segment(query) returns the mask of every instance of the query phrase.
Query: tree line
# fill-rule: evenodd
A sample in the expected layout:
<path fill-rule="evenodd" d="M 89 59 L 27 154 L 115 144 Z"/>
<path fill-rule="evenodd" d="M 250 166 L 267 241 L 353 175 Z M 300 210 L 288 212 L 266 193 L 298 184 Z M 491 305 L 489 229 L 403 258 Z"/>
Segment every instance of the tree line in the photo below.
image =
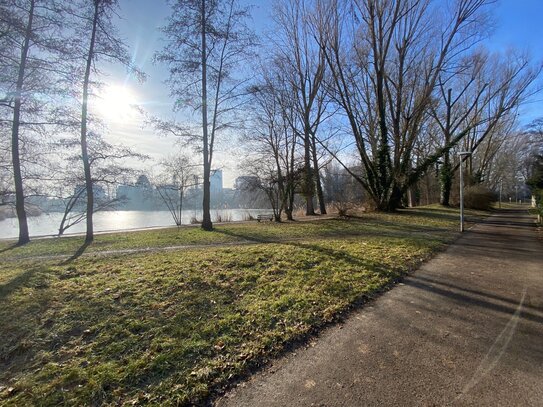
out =
<path fill-rule="evenodd" d="M 169 67 L 168 83 L 174 111 L 183 111 L 188 119 L 182 123 L 152 116 L 149 121 L 157 133 L 174 134 L 183 146 L 196 152 L 201 169 L 203 196 L 203 229 L 211 231 L 210 200 L 210 174 L 219 140 L 238 134 L 245 153 L 242 166 L 253 173 L 256 187 L 266 191 L 278 222 L 283 213 L 292 220 L 295 196 L 303 196 L 306 214 L 326 213 L 325 179 L 330 166 L 338 166 L 364 190 L 372 206 L 381 211 L 393 211 L 406 204 L 416 187 L 433 172 L 438 175 L 441 203 L 449 206 L 454 175 L 464 165 L 455 153 L 465 149 L 472 154 L 466 158 L 476 180 L 495 183 L 504 148 L 519 134 L 515 129 L 518 109 L 536 92 L 542 64 L 534 64 L 528 56 L 514 50 L 492 52 L 484 47 L 491 24 L 493 0 L 274 0 L 272 9 L 273 33 L 258 39 L 247 24 L 252 11 L 235 0 L 170 0 L 171 13 L 161 29 L 166 43 L 155 55 L 155 62 Z M 19 245 L 30 241 L 24 199 L 35 194 L 52 193 L 63 185 L 73 187 L 67 199 L 67 213 L 84 199 L 86 211 L 73 219 L 86 222 L 86 243 L 93 240 L 93 213 L 109 204 L 95 201 L 95 186 L 113 184 L 133 170 L 122 164 L 126 157 L 146 158 L 126 146 L 115 146 L 104 141 L 105 127 L 89 110 L 89 101 L 99 89 L 105 62 L 120 64 L 141 80 L 146 76 L 132 63 L 130 55 L 115 26 L 115 18 L 120 11 L 118 1 L 0 0 L 0 135 L 1 153 L 0 179 L 2 202 L 15 205 L 19 226 Z M 194 160 L 181 159 L 177 162 L 193 167 Z"/>
<path fill-rule="evenodd" d="M 253 159 L 264 177 L 263 186 L 277 192 L 279 206 L 288 214 L 297 171 L 304 173 L 299 190 L 307 197 L 307 215 L 313 214 L 313 193 L 322 204 L 320 163 L 332 159 L 357 181 L 369 196 L 370 204 L 378 210 L 393 211 L 404 205 L 412 188 L 436 168 L 441 188 L 440 203 L 449 206 L 454 173 L 462 166 L 455 153 L 462 149 L 470 151 L 469 164 L 480 163 L 478 170 L 488 177 L 490 163 L 495 161 L 499 148 L 504 146 L 504 138 L 512 137 L 518 108 L 539 90 L 536 83 L 541 71 L 541 65 L 532 64 L 528 56 L 513 50 L 491 53 L 484 46 L 493 1 L 471 0 L 450 2 L 375 0 L 329 1 L 287 0 L 276 3 L 273 45 L 259 72 L 260 83 L 255 84 L 256 126 L 248 139 L 261 147 L 261 157 Z M 299 159 L 294 158 L 297 143 Z"/>

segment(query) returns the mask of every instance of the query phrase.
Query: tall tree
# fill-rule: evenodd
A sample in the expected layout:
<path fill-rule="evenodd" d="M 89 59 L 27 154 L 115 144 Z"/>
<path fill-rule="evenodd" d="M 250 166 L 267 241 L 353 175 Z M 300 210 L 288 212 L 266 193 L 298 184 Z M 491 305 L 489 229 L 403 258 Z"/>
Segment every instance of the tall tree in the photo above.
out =
<path fill-rule="evenodd" d="M 524 167 L 526 171 L 525 181 L 531 191 L 533 200 L 535 200 L 535 204 L 539 214 L 539 222 L 543 222 L 543 118 L 538 118 L 529 124 L 527 131 L 524 133 L 526 146 L 524 150 Z"/>
<path fill-rule="evenodd" d="M 492 55 L 479 51 L 458 62 L 458 70 L 440 76 L 436 92 L 441 101 L 437 108 L 432 108 L 431 114 L 440 131 L 442 140 L 438 147 L 442 148 L 451 144 L 459 134 L 463 136 L 460 144 L 464 149 L 478 155 L 481 175 L 485 171 L 485 167 L 500 145 L 500 136 L 507 133 L 506 127 L 514 125 L 514 117 L 517 107 L 531 94 L 529 87 L 540 71 L 531 69 L 527 57 L 511 53 L 505 57 L 499 54 Z M 441 203 L 448 206 L 454 171 L 460 167 L 451 163 L 451 151 L 445 149 L 440 173 L 441 189 Z M 475 155 L 471 155 L 467 160 L 472 163 Z M 478 152 L 480 146 L 485 146 L 484 152 Z"/>
<path fill-rule="evenodd" d="M 25 172 L 29 166 L 27 161 L 29 157 L 22 154 L 22 139 L 23 135 L 29 139 L 33 133 L 40 133 L 40 139 L 45 131 L 45 127 L 53 123 L 54 119 L 50 117 L 54 98 L 60 94 L 58 83 L 65 79 L 67 49 L 62 41 L 65 10 L 64 4 L 59 4 L 52 0 L 0 0 L 0 90 L 0 110 L 2 121 L 10 124 L 11 141 L 11 168 L 14 186 L 16 212 L 19 225 L 19 245 L 29 242 L 29 235 L 25 205 Z"/>
<path fill-rule="evenodd" d="M 488 172 L 487 166 L 492 158 L 503 145 L 507 135 L 515 125 L 515 120 L 519 106 L 540 89 L 532 85 L 541 72 L 542 67 L 532 69 L 529 59 L 525 56 L 509 52 L 505 57 L 499 54 L 489 57 L 483 71 L 482 79 L 485 83 L 484 90 L 479 97 L 475 98 L 473 115 L 466 120 L 467 124 L 462 124 L 462 131 L 465 135 L 459 144 L 462 145 L 464 151 L 471 151 L 471 155 L 467 157 L 469 174 L 474 182 L 481 182 Z M 458 162 L 453 168 L 453 173 L 461 166 Z M 475 171 L 473 165 L 476 159 L 478 167 Z"/>
<path fill-rule="evenodd" d="M 240 98 L 245 95 L 244 80 L 240 74 L 243 61 L 249 56 L 254 42 L 254 36 L 245 24 L 249 9 L 240 7 L 236 0 L 171 0 L 172 14 L 167 24 L 163 29 L 168 41 L 164 49 L 155 56 L 157 60 L 168 65 L 170 70 L 169 80 L 171 95 L 177 98 L 174 108 L 178 110 L 188 108 L 200 112 L 199 128 L 186 131 L 185 135 L 192 141 L 197 141 L 203 157 L 203 215 L 202 228 L 207 231 L 212 229 L 210 210 L 210 178 L 217 135 L 222 131 L 232 126 L 236 119 L 234 114 L 241 102 Z"/>
<path fill-rule="evenodd" d="M 334 99 L 345 113 L 364 172 L 362 176 L 352 174 L 368 192 L 379 210 L 392 211 L 399 207 L 409 187 L 415 183 L 446 153 L 463 139 L 470 129 L 466 127 L 453 135 L 449 142 L 415 161 L 413 151 L 428 125 L 430 108 L 435 104 L 439 78 L 453 67 L 459 56 L 467 54 L 480 39 L 491 0 L 459 0 L 449 3 L 443 18 L 437 18 L 436 9 L 438 3 L 424 0 L 356 0 L 349 2 L 336 0 L 322 3 L 314 20 L 315 30 L 328 64 Z M 502 105 L 506 109 L 511 109 L 515 98 L 513 91 Z M 536 75 L 529 75 L 532 81 Z"/>
<path fill-rule="evenodd" d="M 35 0 L 30 0 L 26 22 L 26 26 L 24 30 L 23 40 L 21 46 L 18 71 L 14 97 L 11 145 L 12 145 L 11 152 L 13 167 L 13 175 L 15 187 L 16 207 L 16 211 L 19 224 L 19 235 L 18 244 L 24 244 L 30 241 L 27 221 L 27 217 L 24 204 L 23 180 L 21 168 L 19 149 L 19 138 L 21 111 L 23 88 L 30 46 L 30 43 L 33 32 L 33 26 L 35 14 Z"/>
<path fill-rule="evenodd" d="M 480 72 L 483 68 L 484 62 L 477 54 L 464 59 L 458 64 L 458 68 L 450 72 L 442 73 L 439 78 L 437 95 L 441 97 L 440 102 L 430 106 L 432 119 L 437 125 L 442 137 L 441 146 L 449 145 L 454 135 L 465 126 L 476 126 L 476 121 L 471 114 L 479 104 L 479 99 L 487 84 L 480 80 Z M 444 151 L 440 171 L 440 182 L 441 190 L 440 203 L 445 206 L 449 206 L 450 195 L 452 186 L 453 176 L 451 157 L 451 151 Z"/>
<path fill-rule="evenodd" d="M 303 191 L 306 199 L 306 215 L 315 215 L 313 201 L 316 188 L 321 214 L 326 213 L 321 181 L 320 177 L 316 138 L 319 127 L 324 119 L 326 104 L 324 82 L 326 62 L 323 53 L 311 32 L 308 21 L 316 2 L 309 0 L 288 0 L 275 2 L 274 17 L 277 28 L 274 33 L 276 58 L 288 77 L 291 89 L 291 96 L 297 117 L 291 124 L 294 130 L 300 133 L 304 149 L 304 166 L 305 164 Z"/>
<path fill-rule="evenodd" d="M 81 84 L 81 97 L 80 136 L 81 157 L 83 165 L 85 185 L 86 207 L 86 232 L 85 243 L 93 242 L 94 234 L 93 224 L 94 202 L 94 193 L 93 188 L 95 184 L 92 175 L 92 159 L 89 155 L 88 141 L 89 133 L 89 100 L 92 94 L 91 89 L 92 84 L 97 82 L 91 80 L 92 73 L 99 74 L 97 67 L 98 59 L 120 63 L 130 68 L 136 73 L 141 74 L 131 66 L 131 61 L 126 44 L 121 40 L 113 23 L 118 5 L 118 0 L 94 0 L 91 2 L 85 1 L 80 4 L 78 9 L 73 11 L 75 26 L 75 34 L 81 38 L 86 38 L 88 42 L 80 48 L 79 53 L 84 62 L 84 67 Z"/>

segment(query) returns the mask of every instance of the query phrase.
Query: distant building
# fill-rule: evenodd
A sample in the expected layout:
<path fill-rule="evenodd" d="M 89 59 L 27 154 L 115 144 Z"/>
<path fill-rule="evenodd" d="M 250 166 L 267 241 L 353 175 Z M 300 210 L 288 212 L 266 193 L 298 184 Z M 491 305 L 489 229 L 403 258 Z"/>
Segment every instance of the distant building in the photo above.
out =
<path fill-rule="evenodd" d="M 145 189 L 152 189 L 151 183 L 150 182 L 146 175 L 140 175 L 137 180 L 135 185 L 140 188 Z"/>
<path fill-rule="evenodd" d="M 95 184 L 93 184 L 93 196 L 96 202 L 97 201 L 102 201 L 106 199 L 107 195 L 104 189 L 101 185 Z M 75 196 L 81 193 L 80 200 L 85 199 L 86 199 L 86 186 L 83 184 L 79 184 L 75 186 L 74 191 L 74 196 Z"/>
<path fill-rule="evenodd" d="M 155 205 L 155 195 L 153 187 L 148 179 L 145 175 L 140 175 L 134 185 L 121 185 L 117 188 L 116 195 L 117 199 L 123 201 L 122 205 L 123 209 L 140 210 L 145 210 L 152 209 Z"/>
<path fill-rule="evenodd" d="M 221 169 L 217 169 L 215 170 L 211 170 L 210 183 L 210 192 L 213 196 L 213 194 L 218 195 L 222 194 L 223 190 L 223 174 Z"/>
<path fill-rule="evenodd" d="M 259 185 L 259 181 L 258 177 L 254 176 L 240 176 L 235 179 L 234 188 L 235 189 L 239 191 L 247 191 L 254 190 Z"/>
<path fill-rule="evenodd" d="M 222 170 L 218 169 L 214 169 L 216 170 L 211 170 L 210 179 L 210 189 L 211 207 L 220 207 L 223 202 L 223 185 Z"/>

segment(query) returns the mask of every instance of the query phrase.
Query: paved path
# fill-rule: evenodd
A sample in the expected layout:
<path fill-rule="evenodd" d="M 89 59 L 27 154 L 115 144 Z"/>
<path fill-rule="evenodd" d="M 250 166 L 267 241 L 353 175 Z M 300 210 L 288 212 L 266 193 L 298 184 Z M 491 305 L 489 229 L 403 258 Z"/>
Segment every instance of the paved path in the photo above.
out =
<path fill-rule="evenodd" d="M 470 229 L 446 251 L 429 262 L 398 286 L 358 312 L 353 313 L 343 325 L 328 329 L 309 346 L 285 357 L 215 402 L 217 406 L 430 406 L 457 405 L 488 406 L 543 406 L 543 243 L 541 232 L 537 232 L 532 218 L 522 211 L 503 211 Z"/>

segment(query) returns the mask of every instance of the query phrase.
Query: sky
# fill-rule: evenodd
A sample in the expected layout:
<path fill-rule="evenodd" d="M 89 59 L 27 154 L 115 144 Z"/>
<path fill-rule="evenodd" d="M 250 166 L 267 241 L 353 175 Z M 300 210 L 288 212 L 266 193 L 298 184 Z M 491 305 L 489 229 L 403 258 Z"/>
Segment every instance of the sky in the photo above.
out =
<path fill-rule="evenodd" d="M 114 66 L 105 68 L 108 75 L 104 80 L 108 85 L 104 90 L 101 113 L 109 125 L 109 140 L 116 143 L 128 145 L 138 152 L 148 154 L 151 158 L 144 167 L 145 172 L 154 172 L 153 163 L 176 151 L 175 139 L 157 135 L 152 129 L 144 126 L 141 116 L 125 106 L 135 103 L 151 114 L 161 116 L 164 120 L 177 117 L 172 111 L 172 103 L 167 86 L 164 82 L 168 76 L 166 67 L 153 63 L 153 54 L 162 47 L 162 34 L 159 29 L 165 22 L 170 10 L 165 0 L 120 0 L 120 13 L 121 19 L 118 23 L 119 31 L 129 46 L 135 64 L 147 74 L 147 79 L 142 83 L 127 75 L 123 68 Z M 543 61 L 543 48 L 540 43 L 543 36 L 543 0 L 498 0 L 493 6 L 495 28 L 485 44 L 492 50 L 503 50 L 511 47 L 527 52 L 536 61 Z M 226 149 L 217 149 L 213 167 L 223 169 L 224 187 L 232 187 L 235 178 L 241 174 L 237 166 L 239 159 L 233 151 Z M 257 34 L 262 34 L 271 28 L 271 5 L 273 0 L 242 0 L 243 4 L 252 5 L 253 19 L 250 23 Z M 536 96 L 520 110 L 519 121 L 524 124 L 543 114 L 543 93 Z"/>

